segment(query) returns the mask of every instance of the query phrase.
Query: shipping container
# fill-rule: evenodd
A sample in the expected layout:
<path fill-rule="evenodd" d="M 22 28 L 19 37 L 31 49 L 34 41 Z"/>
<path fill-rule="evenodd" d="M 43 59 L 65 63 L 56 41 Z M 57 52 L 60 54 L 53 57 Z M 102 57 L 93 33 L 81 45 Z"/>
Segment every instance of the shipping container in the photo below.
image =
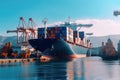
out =
<path fill-rule="evenodd" d="M 79 44 L 80 46 L 81 39 L 79 38 L 74 38 L 74 42 L 75 44 Z"/>
<path fill-rule="evenodd" d="M 53 27 L 48 27 L 47 30 L 47 38 L 55 38 L 55 28 Z"/>
<path fill-rule="evenodd" d="M 38 34 L 41 34 L 45 32 L 45 28 L 38 28 Z"/>
<path fill-rule="evenodd" d="M 82 40 L 81 39 L 80 45 L 84 45 L 84 41 Z"/>
<path fill-rule="evenodd" d="M 80 44 L 86 46 L 87 42 L 85 38 L 82 40 L 81 40 Z"/>
<path fill-rule="evenodd" d="M 68 36 L 64 38 L 67 38 L 65 40 L 69 42 L 72 42 L 73 44 L 73 37 Z"/>
<path fill-rule="evenodd" d="M 79 32 L 79 36 L 81 39 L 82 41 L 84 38 L 84 31 L 80 31 L 82 32 Z"/>
<path fill-rule="evenodd" d="M 43 34 L 39 34 L 38 37 L 38 39 L 43 38 L 46 36 Z"/>
<path fill-rule="evenodd" d="M 45 31 L 45 28 L 38 28 L 38 32 L 37 30 L 38 34 L 38 38 L 44 38 L 45 34 L 44 35 Z"/>
<path fill-rule="evenodd" d="M 69 35 L 73 35 L 73 30 L 70 28 L 68 28 L 68 33 Z"/>
<path fill-rule="evenodd" d="M 66 26 L 67 30 L 67 41 L 72 42 L 73 42 L 73 30 L 71 28 L 67 27 Z"/>
<path fill-rule="evenodd" d="M 73 33 L 73 37 L 76 38 L 77 38 L 77 31 L 74 31 Z"/>
<path fill-rule="evenodd" d="M 65 26 L 61 27 L 48 27 L 47 30 L 47 38 L 61 38 L 67 41 L 72 42 L 73 42 L 73 30 L 71 28 L 67 27 L 63 27 Z M 45 28 L 38 28 L 38 38 L 44 38 L 45 34 L 45 30 L 44 32 Z"/>
<path fill-rule="evenodd" d="M 74 38 L 78 38 L 79 36 L 79 32 L 78 31 L 74 31 L 73 34 L 73 35 Z"/>

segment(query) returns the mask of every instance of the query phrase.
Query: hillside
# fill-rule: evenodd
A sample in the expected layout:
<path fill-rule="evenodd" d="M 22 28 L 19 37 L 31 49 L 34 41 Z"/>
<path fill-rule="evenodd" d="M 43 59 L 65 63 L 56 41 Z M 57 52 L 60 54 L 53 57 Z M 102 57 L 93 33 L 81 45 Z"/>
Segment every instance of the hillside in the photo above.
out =
<path fill-rule="evenodd" d="M 107 39 L 110 38 L 112 40 L 115 47 L 117 50 L 117 44 L 120 39 L 120 35 L 111 35 L 107 36 L 100 36 L 102 37 L 94 36 L 87 38 L 90 39 L 91 43 L 92 43 L 93 47 L 97 47 L 101 46 L 102 42 L 107 42 Z M 8 37 L 4 36 L 0 36 L 0 45 L 4 45 L 6 42 L 11 42 L 13 46 L 14 44 L 14 46 L 17 45 L 17 37 L 15 36 L 10 36 Z"/>
<path fill-rule="evenodd" d="M 17 37 L 15 36 L 10 36 L 8 37 L 4 36 L 0 36 L 0 45 L 4 45 L 5 43 L 9 42 L 13 43 L 11 44 L 15 46 L 16 44 L 17 46 Z"/>
<path fill-rule="evenodd" d="M 117 45 L 120 39 L 120 35 L 108 35 L 110 36 L 106 36 L 96 37 L 98 36 L 89 37 L 90 40 L 94 47 L 97 47 L 102 45 L 102 42 L 107 42 L 107 40 L 109 37 L 112 41 L 116 49 L 117 49 Z"/>

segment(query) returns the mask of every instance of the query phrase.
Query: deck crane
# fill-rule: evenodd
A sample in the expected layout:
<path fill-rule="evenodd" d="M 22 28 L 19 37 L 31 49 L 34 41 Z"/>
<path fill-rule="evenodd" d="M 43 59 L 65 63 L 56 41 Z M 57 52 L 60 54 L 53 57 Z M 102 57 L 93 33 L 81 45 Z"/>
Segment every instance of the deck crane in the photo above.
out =
<path fill-rule="evenodd" d="M 61 26 L 65 26 L 63 25 L 71 27 L 74 31 L 75 30 L 79 31 L 82 27 L 88 28 L 93 26 L 93 24 L 80 24 L 73 22 L 70 21 L 70 15 L 67 20 L 64 24 L 60 24 Z M 79 29 L 77 29 L 77 28 L 78 28 Z"/>

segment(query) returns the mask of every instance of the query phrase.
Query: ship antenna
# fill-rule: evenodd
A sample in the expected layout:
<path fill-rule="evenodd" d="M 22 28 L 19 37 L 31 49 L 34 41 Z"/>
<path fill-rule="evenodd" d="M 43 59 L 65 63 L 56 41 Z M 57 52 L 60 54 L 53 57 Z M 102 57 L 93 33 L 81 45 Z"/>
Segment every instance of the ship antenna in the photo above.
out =
<path fill-rule="evenodd" d="M 44 25 L 45 29 L 44 33 L 45 33 L 44 39 L 45 38 L 46 40 L 47 36 L 47 24 L 46 26 L 48 19 L 46 18 L 45 17 L 42 21 Z"/>

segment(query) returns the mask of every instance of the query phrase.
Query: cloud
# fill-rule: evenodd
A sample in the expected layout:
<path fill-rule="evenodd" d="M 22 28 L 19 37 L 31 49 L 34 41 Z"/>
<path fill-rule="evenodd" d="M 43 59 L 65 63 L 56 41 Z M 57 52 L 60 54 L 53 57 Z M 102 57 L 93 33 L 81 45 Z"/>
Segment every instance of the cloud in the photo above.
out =
<path fill-rule="evenodd" d="M 71 21 L 71 23 L 84 24 L 93 24 L 93 26 L 89 28 L 85 28 L 83 27 L 82 26 L 81 31 L 85 31 L 87 33 L 93 33 L 93 36 L 102 36 L 111 35 L 120 34 L 120 23 L 118 21 L 110 19 L 83 19 L 79 20 L 80 19 L 73 21 Z M 60 21 L 58 22 L 57 22 L 50 24 L 50 26 L 53 25 L 59 25 L 64 22 Z"/>
<path fill-rule="evenodd" d="M 92 23 L 93 25 L 93 27 L 89 28 L 82 28 L 80 29 L 87 32 L 91 32 L 95 35 L 93 36 L 102 36 L 109 35 L 120 34 L 120 23 L 117 21 L 110 19 L 87 19 L 83 20 L 77 20 L 74 22 L 79 23 Z"/>
<path fill-rule="evenodd" d="M 79 30 L 84 31 L 87 33 L 93 33 L 93 36 L 104 36 L 111 35 L 120 34 L 120 21 L 117 21 L 113 19 L 77 19 L 79 20 L 71 21 L 71 23 L 84 24 L 93 24 L 93 26 L 89 28 L 85 28 L 83 27 Z M 61 21 L 58 22 L 56 22 L 49 24 L 46 25 L 50 26 L 59 25 L 65 23 Z M 42 25 L 40 26 L 38 27 L 40 27 L 44 26 Z"/>

